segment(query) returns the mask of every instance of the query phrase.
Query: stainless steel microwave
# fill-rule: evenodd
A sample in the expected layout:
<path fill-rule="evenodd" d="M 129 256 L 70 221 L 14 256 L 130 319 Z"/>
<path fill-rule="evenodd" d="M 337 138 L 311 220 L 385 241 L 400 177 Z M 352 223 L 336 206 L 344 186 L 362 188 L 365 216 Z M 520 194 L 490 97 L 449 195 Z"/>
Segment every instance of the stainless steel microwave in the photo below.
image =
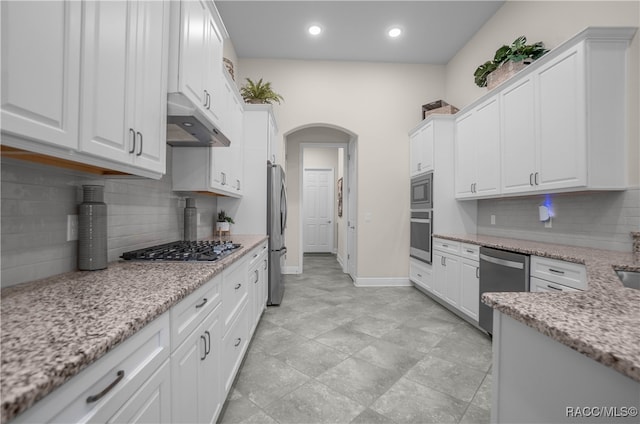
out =
<path fill-rule="evenodd" d="M 429 210 L 433 208 L 433 171 L 425 174 L 413 177 L 411 180 L 411 210 Z"/>

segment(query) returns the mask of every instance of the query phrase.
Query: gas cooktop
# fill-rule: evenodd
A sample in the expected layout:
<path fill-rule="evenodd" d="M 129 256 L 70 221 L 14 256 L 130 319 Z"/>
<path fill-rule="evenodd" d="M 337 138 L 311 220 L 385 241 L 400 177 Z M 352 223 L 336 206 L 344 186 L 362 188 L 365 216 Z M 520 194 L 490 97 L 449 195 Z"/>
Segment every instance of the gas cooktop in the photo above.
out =
<path fill-rule="evenodd" d="M 226 242 L 214 241 L 177 241 L 123 253 L 120 257 L 125 260 L 150 261 L 216 261 L 231 253 L 242 246 L 231 241 Z"/>

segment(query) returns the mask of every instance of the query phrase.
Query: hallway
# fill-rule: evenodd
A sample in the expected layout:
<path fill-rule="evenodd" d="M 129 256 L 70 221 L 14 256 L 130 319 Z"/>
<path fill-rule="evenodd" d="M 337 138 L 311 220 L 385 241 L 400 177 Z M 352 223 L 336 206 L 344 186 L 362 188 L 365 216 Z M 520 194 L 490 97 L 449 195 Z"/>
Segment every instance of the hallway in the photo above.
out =
<path fill-rule="evenodd" d="M 491 403 L 491 342 L 488 337 L 412 287 L 384 288 L 356 288 L 347 274 L 343 273 L 334 255 L 305 255 L 305 274 L 285 276 L 285 295 L 281 307 L 268 307 L 257 329 L 219 421 L 223 423 L 412 423 L 488 423 Z"/>

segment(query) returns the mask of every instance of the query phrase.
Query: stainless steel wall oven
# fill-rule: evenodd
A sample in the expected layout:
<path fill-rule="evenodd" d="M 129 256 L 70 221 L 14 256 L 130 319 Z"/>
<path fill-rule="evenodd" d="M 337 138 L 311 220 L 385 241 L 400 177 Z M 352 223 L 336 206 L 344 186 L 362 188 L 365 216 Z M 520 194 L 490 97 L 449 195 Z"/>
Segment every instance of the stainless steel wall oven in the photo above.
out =
<path fill-rule="evenodd" d="M 411 210 L 429 210 L 433 208 L 433 172 L 428 173 L 416 176 L 411 179 Z"/>
<path fill-rule="evenodd" d="M 432 259 L 432 218 L 433 214 L 431 210 L 411 210 L 410 233 L 410 256 L 414 258 L 430 264 Z"/>

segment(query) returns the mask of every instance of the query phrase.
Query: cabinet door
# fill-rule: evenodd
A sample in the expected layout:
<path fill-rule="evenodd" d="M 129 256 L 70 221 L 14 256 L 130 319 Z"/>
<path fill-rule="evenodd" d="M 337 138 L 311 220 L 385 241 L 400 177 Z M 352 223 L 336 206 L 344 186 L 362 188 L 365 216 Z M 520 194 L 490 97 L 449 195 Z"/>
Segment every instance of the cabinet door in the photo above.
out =
<path fill-rule="evenodd" d="M 456 122 L 455 149 L 455 188 L 456 198 L 466 198 L 473 197 L 473 186 L 476 182 L 476 149 L 475 126 L 476 117 L 472 111 L 459 118 Z"/>
<path fill-rule="evenodd" d="M 206 91 L 205 107 L 209 118 L 217 125 L 222 132 L 226 134 L 228 132 L 226 116 L 225 115 L 226 99 L 224 91 L 222 72 L 222 36 L 215 22 L 207 9 L 206 14 L 205 43 L 204 48 L 205 62 L 204 87 Z"/>
<path fill-rule="evenodd" d="M 446 255 L 443 260 L 445 276 L 445 286 L 444 290 L 445 298 L 450 304 L 456 307 L 459 307 L 460 299 L 461 277 L 461 260 L 459 257 Z"/>
<path fill-rule="evenodd" d="M 262 310 L 261 309 L 262 292 L 261 281 L 261 274 L 260 270 L 262 263 L 257 263 L 250 271 L 248 277 L 249 284 L 251 285 L 250 300 L 250 336 L 254 332 L 260 318 Z"/>
<path fill-rule="evenodd" d="M 421 162 L 424 163 L 422 167 L 424 171 L 434 171 L 434 126 L 433 122 L 428 123 L 421 132 L 421 142 L 423 146 L 422 153 L 422 158 Z"/>
<path fill-rule="evenodd" d="M 586 186 L 586 115 L 584 55 L 584 44 L 582 43 L 561 56 L 553 60 L 538 72 L 537 105 L 540 133 L 538 159 L 539 167 L 538 184 L 540 189 L 551 189 L 582 186 Z"/>
<path fill-rule="evenodd" d="M 445 291 L 447 278 L 446 269 L 444 263 L 444 257 L 441 252 L 434 251 L 432 256 L 433 256 L 432 262 L 433 278 L 432 285 L 433 293 L 437 295 L 438 297 L 443 298 L 445 297 Z"/>
<path fill-rule="evenodd" d="M 172 391 L 171 395 L 172 415 L 172 422 L 215 422 L 215 418 L 219 412 L 222 400 L 221 391 L 220 361 L 221 355 L 221 332 L 220 307 L 208 315 L 192 334 L 171 354 L 171 367 Z"/>
<path fill-rule="evenodd" d="M 205 359 L 200 361 L 200 367 L 198 383 L 199 418 L 198 422 L 203 423 L 215 423 L 222 406 L 224 399 L 222 392 L 222 376 L 221 372 L 222 348 L 222 322 L 220 318 L 220 307 L 204 321 L 202 328 L 202 334 L 205 338 L 207 342 Z"/>
<path fill-rule="evenodd" d="M 474 122 L 477 146 L 475 151 L 476 155 L 475 159 L 476 165 L 476 184 L 474 187 L 474 194 L 477 196 L 483 196 L 496 194 L 500 193 L 500 129 L 499 104 L 498 97 L 495 96 L 478 107 L 474 112 L 475 117 Z"/>
<path fill-rule="evenodd" d="M 182 18 L 181 25 L 180 66 L 179 73 L 179 88 L 189 99 L 197 105 L 201 105 L 204 109 L 207 100 L 205 90 L 205 78 L 204 74 L 206 65 L 207 58 L 205 54 L 205 35 L 207 30 L 208 16 L 209 15 L 206 4 L 201 0 L 195 1 L 181 1 L 181 8 Z"/>
<path fill-rule="evenodd" d="M 8 133 L 60 146 L 78 149 L 78 105 L 80 69 L 81 6 L 80 2 L 59 1 L 24 2 L 14 1 L 2 1 L 1 6 L 1 35 L 2 39 L 1 62 L 2 71 L 1 108 L 2 131 Z"/>
<path fill-rule="evenodd" d="M 422 164 L 421 163 L 423 146 L 421 142 L 420 135 L 420 130 L 410 136 L 410 175 L 413 176 L 419 174 L 421 171 Z"/>
<path fill-rule="evenodd" d="M 536 158 L 537 152 L 536 145 L 537 141 L 534 111 L 534 88 L 533 77 L 528 77 L 501 92 L 502 151 L 502 192 L 506 194 L 533 191 L 535 182 L 535 173 L 537 169 Z"/>
<path fill-rule="evenodd" d="M 136 23 L 135 19 L 137 4 L 133 2 L 96 2 L 84 2 L 84 27 L 82 97 L 80 146 L 83 151 L 120 162 L 131 162 L 135 148 L 136 132 L 133 115 L 135 90 L 133 75 L 135 74 Z"/>
<path fill-rule="evenodd" d="M 461 263 L 461 280 L 460 301 L 459 308 L 465 313 L 475 320 L 478 321 L 479 299 L 479 262 L 466 259 L 463 259 Z"/>
<path fill-rule="evenodd" d="M 134 123 L 136 131 L 140 133 L 134 154 L 134 162 L 137 166 L 162 173 L 166 172 L 166 126 L 168 47 L 168 30 L 169 6 L 168 2 L 146 1 L 138 3 L 137 29 L 136 70 L 134 87 L 136 91 Z"/>

